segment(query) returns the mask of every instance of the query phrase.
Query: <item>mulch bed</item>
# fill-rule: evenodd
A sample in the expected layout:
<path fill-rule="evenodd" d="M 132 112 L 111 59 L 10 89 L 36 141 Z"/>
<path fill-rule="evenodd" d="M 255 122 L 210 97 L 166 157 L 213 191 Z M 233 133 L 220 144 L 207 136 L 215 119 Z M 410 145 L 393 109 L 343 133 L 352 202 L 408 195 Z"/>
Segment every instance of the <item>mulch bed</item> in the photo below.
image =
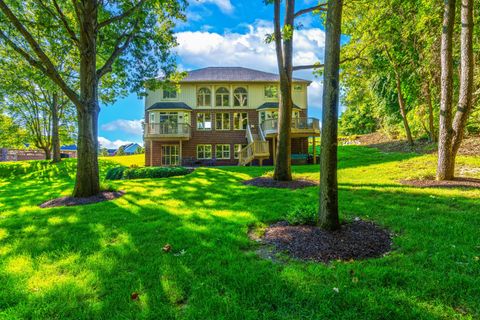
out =
<path fill-rule="evenodd" d="M 294 226 L 290 225 L 286 222 L 279 222 L 268 227 L 262 239 L 263 243 L 273 245 L 277 252 L 286 252 L 292 257 L 303 260 L 309 260 L 326 263 L 333 260 L 342 260 L 346 261 L 369 258 L 378 257 L 382 256 L 390 251 L 392 243 L 391 238 L 391 234 L 373 223 L 360 220 L 357 220 L 350 223 L 343 224 L 340 230 L 334 231 L 326 231 L 314 226 L 304 226 L 306 225 Z"/>
<path fill-rule="evenodd" d="M 420 188 L 480 188 L 480 179 L 470 178 L 455 178 L 454 180 L 448 181 L 426 180 L 401 180 L 400 182 L 404 185 L 412 186 Z"/>
<path fill-rule="evenodd" d="M 297 189 L 315 186 L 319 185 L 318 181 L 309 180 L 301 179 L 289 181 L 277 181 L 272 178 L 266 177 L 259 177 L 248 180 L 241 182 L 245 185 L 261 187 L 268 188 L 282 188 Z"/>
<path fill-rule="evenodd" d="M 91 204 L 106 201 L 113 200 L 120 197 L 126 193 L 123 191 L 103 191 L 98 194 L 90 197 L 81 198 L 77 198 L 69 196 L 53 199 L 45 202 L 40 205 L 40 208 L 47 208 L 65 206 L 74 206 Z"/>

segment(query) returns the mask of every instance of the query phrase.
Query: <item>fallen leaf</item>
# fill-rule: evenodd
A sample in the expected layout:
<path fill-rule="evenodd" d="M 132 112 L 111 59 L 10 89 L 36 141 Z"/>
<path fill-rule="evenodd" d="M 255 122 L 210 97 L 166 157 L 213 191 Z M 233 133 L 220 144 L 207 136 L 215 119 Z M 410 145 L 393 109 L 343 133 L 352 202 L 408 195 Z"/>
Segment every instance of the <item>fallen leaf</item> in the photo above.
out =
<path fill-rule="evenodd" d="M 339 293 L 339 288 L 335 287 L 333 289 L 334 292 Z"/>
<path fill-rule="evenodd" d="M 171 251 L 171 246 L 170 244 L 166 244 L 163 248 L 162 250 L 165 252 L 167 252 Z"/>
<path fill-rule="evenodd" d="M 133 292 L 131 295 L 131 300 L 135 301 L 139 299 L 139 294 L 137 292 Z"/>

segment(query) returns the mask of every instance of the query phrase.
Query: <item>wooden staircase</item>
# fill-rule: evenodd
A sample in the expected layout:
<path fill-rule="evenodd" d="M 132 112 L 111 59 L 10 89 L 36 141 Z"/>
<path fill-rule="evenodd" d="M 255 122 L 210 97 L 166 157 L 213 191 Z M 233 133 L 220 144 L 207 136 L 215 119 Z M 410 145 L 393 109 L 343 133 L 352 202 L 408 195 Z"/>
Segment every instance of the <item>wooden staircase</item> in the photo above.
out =
<path fill-rule="evenodd" d="M 257 126 L 257 132 L 251 132 L 253 131 L 249 124 L 247 124 L 246 137 L 248 144 L 245 148 L 241 149 L 239 153 L 239 166 L 245 166 L 249 164 L 254 160 L 257 159 L 260 161 L 260 165 L 262 165 L 264 159 L 268 159 L 270 156 L 269 148 L 269 144 L 264 135 L 261 128 Z"/>

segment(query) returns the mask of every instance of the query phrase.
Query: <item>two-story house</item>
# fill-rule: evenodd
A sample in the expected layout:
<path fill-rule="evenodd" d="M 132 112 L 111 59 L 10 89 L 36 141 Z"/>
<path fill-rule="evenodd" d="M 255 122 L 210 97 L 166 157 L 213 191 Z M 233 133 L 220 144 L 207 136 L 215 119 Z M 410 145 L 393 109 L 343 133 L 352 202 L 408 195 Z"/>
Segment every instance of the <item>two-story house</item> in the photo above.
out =
<path fill-rule="evenodd" d="M 179 89 L 160 89 L 149 92 L 145 100 L 145 130 L 144 134 L 146 166 L 203 164 L 220 165 L 248 164 L 252 162 L 273 164 L 277 138 L 279 75 L 240 67 L 209 67 L 192 71 L 179 83 Z M 308 155 L 308 137 L 318 136 L 320 132 L 318 119 L 307 118 L 307 91 L 311 81 L 295 78 L 292 89 L 294 106 L 292 117 L 292 155 Z"/>

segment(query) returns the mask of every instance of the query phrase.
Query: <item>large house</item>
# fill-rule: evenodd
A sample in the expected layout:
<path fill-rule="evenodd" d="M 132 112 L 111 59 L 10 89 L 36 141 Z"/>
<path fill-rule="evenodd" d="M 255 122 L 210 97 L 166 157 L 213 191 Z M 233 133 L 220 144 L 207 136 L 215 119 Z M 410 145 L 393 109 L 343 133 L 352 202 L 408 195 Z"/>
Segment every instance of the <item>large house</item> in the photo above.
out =
<path fill-rule="evenodd" d="M 176 89 L 160 89 L 148 92 L 145 102 L 145 127 L 144 131 L 146 166 L 193 165 L 203 164 L 210 165 L 227 165 L 255 163 L 273 164 L 277 139 L 279 75 L 240 67 L 209 67 L 189 72 Z M 307 91 L 311 81 L 295 78 L 293 82 L 293 96 L 294 108 L 292 116 L 292 159 L 306 157 L 308 153 L 308 137 L 318 136 L 320 132 L 319 121 L 308 117 Z"/>

